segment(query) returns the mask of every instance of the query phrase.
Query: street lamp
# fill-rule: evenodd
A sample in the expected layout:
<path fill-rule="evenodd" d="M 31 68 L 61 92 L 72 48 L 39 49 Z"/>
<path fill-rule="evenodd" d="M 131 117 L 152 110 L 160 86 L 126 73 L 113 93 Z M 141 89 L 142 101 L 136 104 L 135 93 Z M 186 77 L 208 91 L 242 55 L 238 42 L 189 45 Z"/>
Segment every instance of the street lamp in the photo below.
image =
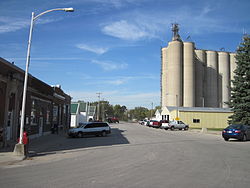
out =
<path fill-rule="evenodd" d="M 45 11 L 41 13 L 36 16 L 35 16 L 34 12 L 32 12 L 30 28 L 29 37 L 27 53 L 26 64 L 25 75 L 24 82 L 23 97 L 22 102 L 21 119 L 20 134 L 19 145 L 22 144 L 23 140 L 24 123 L 25 117 L 25 109 L 26 101 L 27 85 L 28 75 L 28 71 L 30 60 L 30 50 L 31 46 L 32 34 L 33 30 L 34 22 L 37 18 L 47 13 L 54 11 L 59 11 L 72 12 L 75 10 L 72 8 L 55 8 L 57 9 L 52 9 Z"/>

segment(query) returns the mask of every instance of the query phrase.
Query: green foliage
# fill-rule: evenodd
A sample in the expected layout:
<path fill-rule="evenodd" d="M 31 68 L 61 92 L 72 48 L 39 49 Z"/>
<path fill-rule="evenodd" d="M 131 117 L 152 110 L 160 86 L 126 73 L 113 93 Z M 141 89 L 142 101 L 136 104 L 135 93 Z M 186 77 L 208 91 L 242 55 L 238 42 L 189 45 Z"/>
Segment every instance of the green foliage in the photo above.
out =
<path fill-rule="evenodd" d="M 144 107 L 135 107 L 134 109 L 128 110 L 126 106 L 117 104 L 113 106 L 114 105 L 109 104 L 109 102 L 107 101 L 100 101 L 100 112 L 99 116 L 101 119 L 105 119 L 109 117 L 116 117 L 120 120 L 127 121 L 128 119 L 132 120 L 133 119 L 141 120 L 142 119 L 149 118 L 153 117 L 157 109 L 161 109 L 161 107 L 160 106 L 156 106 L 155 109 L 150 109 L 150 110 Z M 90 103 L 93 106 L 98 106 L 98 101 Z"/>
<path fill-rule="evenodd" d="M 147 108 L 143 107 L 135 107 L 135 108 L 129 111 L 129 112 L 131 119 L 135 119 L 140 120 L 145 118 L 149 116 L 148 115 L 149 110 Z"/>
<path fill-rule="evenodd" d="M 250 40 L 249 35 L 245 35 L 247 36 L 244 36 L 243 41 L 239 47 L 238 48 L 236 56 L 236 62 L 237 66 L 235 71 L 234 72 L 235 74 L 233 82 L 232 80 L 233 86 L 231 89 L 232 93 L 230 102 L 228 103 L 230 107 L 233 111 L 234 112 L 230 119 L 229 123 L 235 123 L 246 124 L 250 125 Z"/>
<path fill-rule="evenodd" d="M 121 120 L 122 120 L 126 119 L 124 118 L 128 116 L 125 115 L 126 110 L 127 110 L 126 106 L 116 105 L 113 107 L 114 115 L 114 116 Z"/>

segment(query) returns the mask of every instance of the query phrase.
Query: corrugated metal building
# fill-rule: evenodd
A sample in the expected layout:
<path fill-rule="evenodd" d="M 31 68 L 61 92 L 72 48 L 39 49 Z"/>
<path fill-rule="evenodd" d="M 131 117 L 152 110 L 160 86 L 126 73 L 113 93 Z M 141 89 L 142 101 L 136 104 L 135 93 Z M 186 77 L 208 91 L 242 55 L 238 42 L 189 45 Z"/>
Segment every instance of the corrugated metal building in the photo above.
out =
<path fill-rule="evenodd" d="M 190 107 L 176 107 L 168 106 L 170 107 L 165 107 L 163 108 L 161 113 L 162 117 L 162 119 L 171 120 L 169 121 L 176 119 L 177 116 L 181 121 L 182 121 L 187 124 L 192 128 L 225 128 L 228 124 L 228 117 L 232 115 L 233 113 L 230 109 L 226 108 L 210 108 Z"/>

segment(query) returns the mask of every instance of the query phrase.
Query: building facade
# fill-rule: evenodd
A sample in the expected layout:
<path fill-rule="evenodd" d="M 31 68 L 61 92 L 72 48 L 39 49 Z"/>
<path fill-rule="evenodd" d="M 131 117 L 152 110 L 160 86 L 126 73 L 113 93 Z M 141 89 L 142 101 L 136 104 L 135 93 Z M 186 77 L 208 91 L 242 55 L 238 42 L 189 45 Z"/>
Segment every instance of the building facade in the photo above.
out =
<path fill-rule="evenodd" d="M 190 128 L 213 128 L 222 129 L 228 126 L 228 117 L 232 115 L 234 113 L 229 109 L 223 108 L 219 108 L 189 107 L 177 107 L 179 108 L 173 107 L 164 107 L 161 113 L 163 119 L 170 121 L 174 120 L 177 117 L 182 121 L 190 126 Z"/>
<path fill-rule="evenodd" d="M 29 74 L 28 81 L 26 104 L 24 129 L 28 132 L 29 137 L 32 138 L 44 135 L 50 133 L 52 127 L 56 124 L 61 130 L 66 131 L 70 126 L 70 109 L 71 97 L 63 92 L 60 86 L 52 87 Z M 23 87 L 24 75 L 24 71 L 12 63 L 0 58 L 0 146 L 4 147 L 10 144 L 16 143 L 17 138 L 19 137 L 22 101 Z"/>
<path fill-rule="evenodd" d="M 95 117 L 96 106 L 90 106 L 92 105 L 88 102 L 80 101 L 76 102 L 72 102 L 71 105 L 71 121 L 70 126 L 73 127 L 77 127 L 79 124 L 91 121 L 93 121 Z"/>
<path fill-rule="evenodd" d="M 236 67 L 235 58 L 235 53 L 233 53 L 222 51 L 216 51 L 196 49 L 194 42 L 183 42 L 178 33 L 179 28 L 177 24 L 174 24 L 172 29 L 173 33 L 172 41 L 168 42 L 168 46 L 162 48 L 161 53 L 162 60 L 161 65 L 161 107 L 169 106 L 196 107 L 228 108 L 227 102 L 230 100 L 230 85 L 234 75 L 234 71 Z"/>

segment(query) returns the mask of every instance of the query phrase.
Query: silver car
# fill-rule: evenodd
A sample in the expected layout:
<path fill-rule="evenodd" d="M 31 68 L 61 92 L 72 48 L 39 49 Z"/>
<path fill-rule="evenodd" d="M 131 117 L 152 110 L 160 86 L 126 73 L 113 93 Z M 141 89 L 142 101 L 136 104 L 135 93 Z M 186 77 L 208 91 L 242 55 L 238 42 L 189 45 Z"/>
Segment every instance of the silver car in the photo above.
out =
<path fill-rule="evenodd" d="M 85 135 L 93 135 L 100 136 L 98 135 L 105 136 L 111 133 L 111 129 L 108 123 L 100 122 L 90 122 L 88 123 L 79 125 L 79 126 L 75 128 L 69 129 L 68 134 L 71 137 L 83 137 Z"/>
<path fill-rule="evenodd" d="M 188 130 L 189 129 L 189 125 L 188 125 L 181 121 L 175 120 L 173 122 L 172 120 L 169 124 L 170 131 L 171 130 L 177 129 L 182 130 L 183 129 L 184 130 Z"/>

